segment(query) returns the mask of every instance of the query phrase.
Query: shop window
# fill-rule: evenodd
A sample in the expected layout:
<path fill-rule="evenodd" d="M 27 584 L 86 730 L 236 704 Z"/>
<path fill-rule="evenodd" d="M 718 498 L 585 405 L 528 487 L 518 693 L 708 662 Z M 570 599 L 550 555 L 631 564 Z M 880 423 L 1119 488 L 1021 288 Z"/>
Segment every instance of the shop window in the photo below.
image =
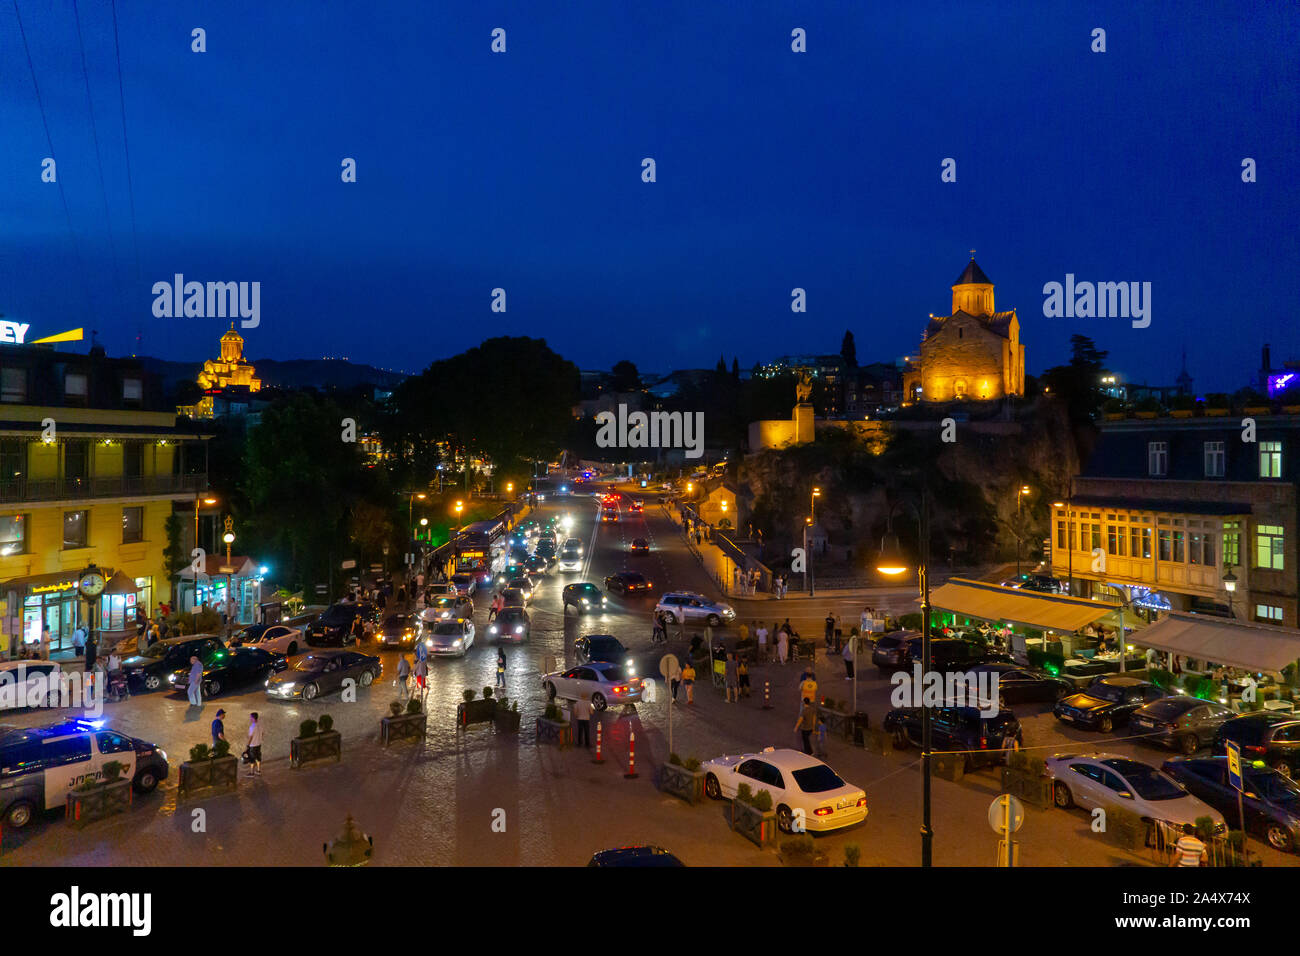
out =
<path fill-rule="evenodd" d="M 27 401 L 27 370 L 22 368 L 2 368 L 0 372 L 0 401 L 8 403 L 22 403 Z"/>
<path fill-rule="evenodd" d="M 1257 604 L 1255 608 L 1255 619 L 1258 621 L 1276 623 L 1280 624 L 1283 619 L 1283 612 L 1281 607 L 1261 604 Z"/>
<path fill-rule="evenodd" d="M 64 512 L 63 519 L 63 549 L 69 549 L 87 547 L 88 538 L 88 511 L 76 511 Z"/>
<path fill-rule="evenodd" d="M 28 515 L 18 515 L 0 516 L 0 556 L 6 556 L 27 553 L 27 539 L 26 530 L 28 526 Z"/>
<path fill-rule="evenodd" d="M 1157 442 L 1148 442 L 1148 476 L 1159 477 L 1167 475 L 1168 465 L 1168 443 L 1163 441 Z"/>
<path fill-rule="evenodd" d="M 1259 443 L 1259 473 L 1261 478 L 1282 478 L 1282 447 L 1280 441 L 1265 441 Z"/>
<path fill-rule="evenodd" d="M 143 507 L 139 506 L 123 507 L 122 528 L 122 544 L 137 543 L 143 541 Z"/>
<path fill-rule="evenodd" d="M 1284 570 L 1284 534 L 1282 526 L 1258 525 L 1256 531 L 1256 567 L 1261 569 Z"/>
<path fill-rule="evenodd" d="M 1225 464 L 1226 460 L 1225 449 L 1225 442 L 1221 441 L 1204 442 L 1204 471 L 1205 477 L 1223 477 L 1225 473 Z"/>

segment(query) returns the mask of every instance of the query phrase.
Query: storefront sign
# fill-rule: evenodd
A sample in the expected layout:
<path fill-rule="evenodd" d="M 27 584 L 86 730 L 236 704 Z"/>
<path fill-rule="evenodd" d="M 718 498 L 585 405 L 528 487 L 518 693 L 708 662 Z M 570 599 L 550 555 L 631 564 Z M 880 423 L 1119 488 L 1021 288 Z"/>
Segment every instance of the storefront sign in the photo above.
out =
<path fill-rule="evenodd" d="M 67 590 L 77 588 L 77 583 L 74 579 L 69 581 L 46 585 L 33 586 L 29 589 L 29 593 L 34 594 L 41 594 Z"/>
<path fill-rule="evenodd" d="M 0 343 L 6 343 L 23 344 L 30 324 L 21 323 L 5 320 L 0 320 Z"/>

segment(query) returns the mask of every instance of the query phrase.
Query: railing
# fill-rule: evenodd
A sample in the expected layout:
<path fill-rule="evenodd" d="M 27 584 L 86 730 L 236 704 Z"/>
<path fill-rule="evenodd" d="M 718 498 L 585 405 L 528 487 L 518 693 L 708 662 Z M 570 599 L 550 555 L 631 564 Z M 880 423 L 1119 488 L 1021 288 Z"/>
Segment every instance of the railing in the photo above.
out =
<path fill-rule="evenodd" d="M 144 477 L 114 477 L 35 479 L 23 477 L 0 480 L 0 502 L 14 502 L 126 497 L 200 492 L 208 486 L 206 474 L 182 475 L 167 474 Z"/>

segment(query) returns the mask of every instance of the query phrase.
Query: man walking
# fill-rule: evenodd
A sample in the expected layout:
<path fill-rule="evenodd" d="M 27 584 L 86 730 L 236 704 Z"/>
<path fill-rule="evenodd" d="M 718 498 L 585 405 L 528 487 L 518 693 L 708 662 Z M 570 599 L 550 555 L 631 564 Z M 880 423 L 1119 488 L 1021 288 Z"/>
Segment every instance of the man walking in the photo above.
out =
<path fill-rule="evenodd" d="M 90 686 L 94 686 L 97 661 L 97 643 L 93 631 L 87 634 L 85 645 L 85 657 L 84 664 L 86 676 Z"/>
<path fill-rule="evenodd" d="M 843 649 L 842 656 L 844 661 L 846 672 L 845 680 L 852 680 L 854 676 L 855 658 L 855 650 L 854 645 L 858 638 L 851 634 Z"/>
<path fill-rule="evenodd" d="M 224 709 L 219 709 L 216 714 L 211 726 L 212 747 L 214 751 L 217 749 L 218 742 L 226 740 L 224 733 L 224 717 L 226 713 Z"/>
<path fill-rule="evenodd" d="M 810 698 L 805 698 L 803 702 L 801 712 L 794 729 L 801 733 L 804 752 L 809 755 L 813 755 L 812 740 L 812 734 L 815 730 L 817 725 L 817 709 Z"/>
<path fill-rule="evenodd" d="M 757 656 L 758 662 L 763 663 L 767 662 L 768 658 L 768 639 L 769 633 L 766 625 L 760 622 L 755 629 L 755 635 L 757 643 Z"/>
<path fill-rule="evenodd" d="M 1183 824 L 1183 834 L 1175 845 L 1175 855 L 1170 865 L 1178 867 L 1198 867 L 1206 865 L 1206 859 L 1207 853 L 1205 844 L 1195 834 L 1195 827 L 1191 824 Z"/>
<path fill-rule="evenodd" d="M 735 652 L 727 655 L 724 666 L 724 677 L 726 692 L 726 702 L 731 703 L 738 702 L 738 664 Z"/>
<path fill-rule="evenodd" d="M 411 666 L 404 652 L 399 655 L 396 682 L 402 697 L 409 697 L 409 682 L 411 671 Z"/>
<path fill-rule="evenodd" d="M 202 680 L 203 667 L 198 655 L 192 655 L 188 679 L 187 695 L 191 706 L 201 706 L 202 702 L 201 692 L 202 688 L 201 684 Z"/>
<path fill-rule="evenodd" d="M 573 715 L 577 725 L 576 741 L 575 746 L 584 746 L 589 749 L 591 745 L 590 738 L 590 721 L 592 714 L 592 709 L 589 699 L 581 695 L 575 702 L 573 708 Z"/>
<path fill-rule="evenodd" d="M 263 740 L 258 713 L 253 711 L 250 715 L 250 724 L 248 738 L 248 747 L 250 768 L 247 776 L 261 776 L 260 766 L 262 759 L 262 744 Z"/>
<path fill-rule="evenodd" d="M 825 621 L 824 641 L 827 652 L 832 650 L 836 619 L 833 610 L 828 612 Z"/>

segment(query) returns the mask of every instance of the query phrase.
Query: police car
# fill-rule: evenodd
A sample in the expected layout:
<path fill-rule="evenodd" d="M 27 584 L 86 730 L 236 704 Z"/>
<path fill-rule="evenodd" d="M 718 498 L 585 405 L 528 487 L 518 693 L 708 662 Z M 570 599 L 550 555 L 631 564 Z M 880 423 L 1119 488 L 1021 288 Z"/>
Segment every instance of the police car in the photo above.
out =
<path fill-rule="evenodd" d="M 169 769 L 166 752 L 153 744 L 106 728 L 101 720 L 74 719 L 42 727 L 24 728 L 0 725 L 0 821 L 16 829 L 24 827 L 40 812 L 65 806 L 67 794 L 86 781 L 101 778 L 103 765 L 115 761 L 125 765 L 121 778 L 131 780 L 137 793 L 148 793 L 167 777 Z"/>

